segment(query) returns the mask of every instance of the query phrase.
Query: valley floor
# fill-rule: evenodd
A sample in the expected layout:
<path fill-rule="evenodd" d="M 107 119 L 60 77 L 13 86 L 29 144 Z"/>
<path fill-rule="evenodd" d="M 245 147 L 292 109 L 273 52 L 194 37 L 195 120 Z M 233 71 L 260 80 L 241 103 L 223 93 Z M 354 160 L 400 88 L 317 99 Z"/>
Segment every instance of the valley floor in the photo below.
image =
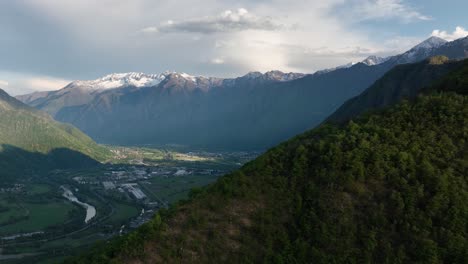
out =
<path fill-rule="evenodd" d="M 108 146 L 115 156 L 101 167 L 82 170 L 55 170 L 46 175 L 36 175 L 28 177 L 19 177 L 16 182 L 3 183 L 0 188 L 0 261 L 7 263 L 22 263 L 26 261 L 49 263 L 56 261 L 96 242 L 127 233 L 150 220 L 156 211 L 187 197 L 191 189 L 212 183 L 219 177 L 239 167 L 259 154 L 250 152 L 224 152 L 220 153 L 206 152 L 174 151 L 162 149 Z"/>

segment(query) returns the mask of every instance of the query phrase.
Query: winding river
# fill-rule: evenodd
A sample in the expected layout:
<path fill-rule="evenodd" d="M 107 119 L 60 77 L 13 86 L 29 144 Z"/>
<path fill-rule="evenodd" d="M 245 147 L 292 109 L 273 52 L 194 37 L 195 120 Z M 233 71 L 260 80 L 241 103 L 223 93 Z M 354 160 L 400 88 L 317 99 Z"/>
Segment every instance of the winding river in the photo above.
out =
<path fill-rule="evenodd" d="M 84 203 L 78 200 L 78 199 L 70 190 L 65 187 L 61 186 L 61 187 L 63 190 L 64 191 L 63 196 L 72 202 L 76 203 L 85 208 L 86 210 L 86 214 L 85 223 L 87 223 L 93 218 L 96 216 L 96 211 L 95 207 L 86 203 Z"/>

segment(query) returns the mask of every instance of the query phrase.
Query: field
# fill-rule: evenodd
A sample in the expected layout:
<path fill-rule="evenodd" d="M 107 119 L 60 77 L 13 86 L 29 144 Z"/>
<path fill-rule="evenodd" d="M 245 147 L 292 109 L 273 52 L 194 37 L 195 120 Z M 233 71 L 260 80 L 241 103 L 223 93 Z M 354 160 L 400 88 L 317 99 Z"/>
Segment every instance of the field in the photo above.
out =
<path fill-rule="evenodd" d="M 115 213 L 110 216 L 110 218 L 104 223 L 111 223 L 119 225 L 123 224 L 133 217 L 137 216 L 140 212 L 140 208 L 128 204 L 122 203 L 113 202 L 112 204 L 115 210 Z"/>
<path fill-rule="evenodd" d="M 75 209 L 72 203 L 64 201 L 51 201 L 50 203 L 44 204 L 23 203 L 20 205 L 24 213 L 25 219 L 0 227 L 0 235 L 4 235 L 40 231 L 44 230 L 50 227 L 64 223 L 69 217 L 70 212 Z"/>
<path fill-rule="evenodd" d="M 45 184 L 25 184 L 2 189 L 4 190 L 0 196 L 0 206 L 2 209 L 0 213 L 0 236 L 5 236 L 13 234 L 43 231 L 47 229 L 64 223 L 72 217 L 72 212 L 79 211 L 79 208 L 58 196 L 58 189 L 53 189 L 52 186 Z"/>

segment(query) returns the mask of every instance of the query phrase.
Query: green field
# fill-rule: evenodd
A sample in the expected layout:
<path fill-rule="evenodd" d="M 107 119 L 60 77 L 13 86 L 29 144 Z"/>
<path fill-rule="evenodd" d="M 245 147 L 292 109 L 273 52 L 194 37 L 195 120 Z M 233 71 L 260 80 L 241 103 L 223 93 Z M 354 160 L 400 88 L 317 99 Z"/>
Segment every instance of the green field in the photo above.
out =
<path fill-rule="evenodd" d="M 63 223 L 68 219 L 68 215 L 75 207 L 72 203 L 65 201 L 51 201 L 50 203 L 44 204 L 23 203 L 21 206 L 27 216 L 27 219 L 23 220 L 7 225 L 0 227 L 0 234 L 2 235 L 20 233 L 39 231 L 43 230 L 48 227 L 49 227 Z M 5 217 L 3 213 L 0 216 Z"/>
<path fill-rule="evenodd" d="M 42 184 L 30 184 L 32 185 L 28 185 L 26 189 L 27 189 L 29 194 L 34 195 L 39 195 L 47 193 L 52 190 L 50 185 Z"/>
<path fill-rule="evenodd" d="M 5 202 L 0 202 L 0 204 L 3 209 L 1 213 L 0 214 L 0 225 L 5 225 L 8 220 L 26 215 L 26 213 L 27 213 L 25 209 L 16 204 L 9 204 Z"/>
<path fill-rule="evenodd" d="M 113 204 L 115 211 L 113 215 L 105 222 L 108 223 L 112 223 L 120 225 L 121 224 L 125 223 L 129 219 L 138 215 L 139 214 L 141 209 L 138 209 L 137 207 L 122 203 L 113 202 L 112 204 Z"/>

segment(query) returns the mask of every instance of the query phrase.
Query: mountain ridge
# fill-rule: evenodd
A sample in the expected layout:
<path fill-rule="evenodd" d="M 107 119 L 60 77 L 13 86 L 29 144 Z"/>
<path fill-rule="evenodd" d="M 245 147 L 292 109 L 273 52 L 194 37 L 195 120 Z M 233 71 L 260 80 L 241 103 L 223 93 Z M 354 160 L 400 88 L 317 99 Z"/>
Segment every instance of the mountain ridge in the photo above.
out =
<path fill-rule="evenodd" d="M 17 174 L 35 171 L 35 172 L 55 168 L 87 166 L 96 166 L 110 154 L 106 149 L 98 145 L 87 136 L 71 125 L 59 123 L 47 114 L 24 104 L 9 95 L 4 91 L 0 89 L 0 175 L 5 178 Z M 29 164 L 25 168 L 24 164 Z M 66 161 L 67 156 L 70 160 Z"/>
<path fill-rule="evenodd" d="M 373 111 L 393 105 L 404 99 L 409 100 L 413 100 L 422 90 L 426 89 L 432 85 L 444 75 L 449 72 L 467 65 L 468 61 L 449 61 L 448 57 L 440 56 L 436 56 L 415 64 L 408 64 L 398 65 L 387 73 L 379 80 L 359 95 L 346 101 L 338 110 L 328 117 L 327 122 L 333 122 L 340 123 L 348 121 L 362 114 L 366 111 Z M 442 62 L 434 63 L 435 60 Z"/>

